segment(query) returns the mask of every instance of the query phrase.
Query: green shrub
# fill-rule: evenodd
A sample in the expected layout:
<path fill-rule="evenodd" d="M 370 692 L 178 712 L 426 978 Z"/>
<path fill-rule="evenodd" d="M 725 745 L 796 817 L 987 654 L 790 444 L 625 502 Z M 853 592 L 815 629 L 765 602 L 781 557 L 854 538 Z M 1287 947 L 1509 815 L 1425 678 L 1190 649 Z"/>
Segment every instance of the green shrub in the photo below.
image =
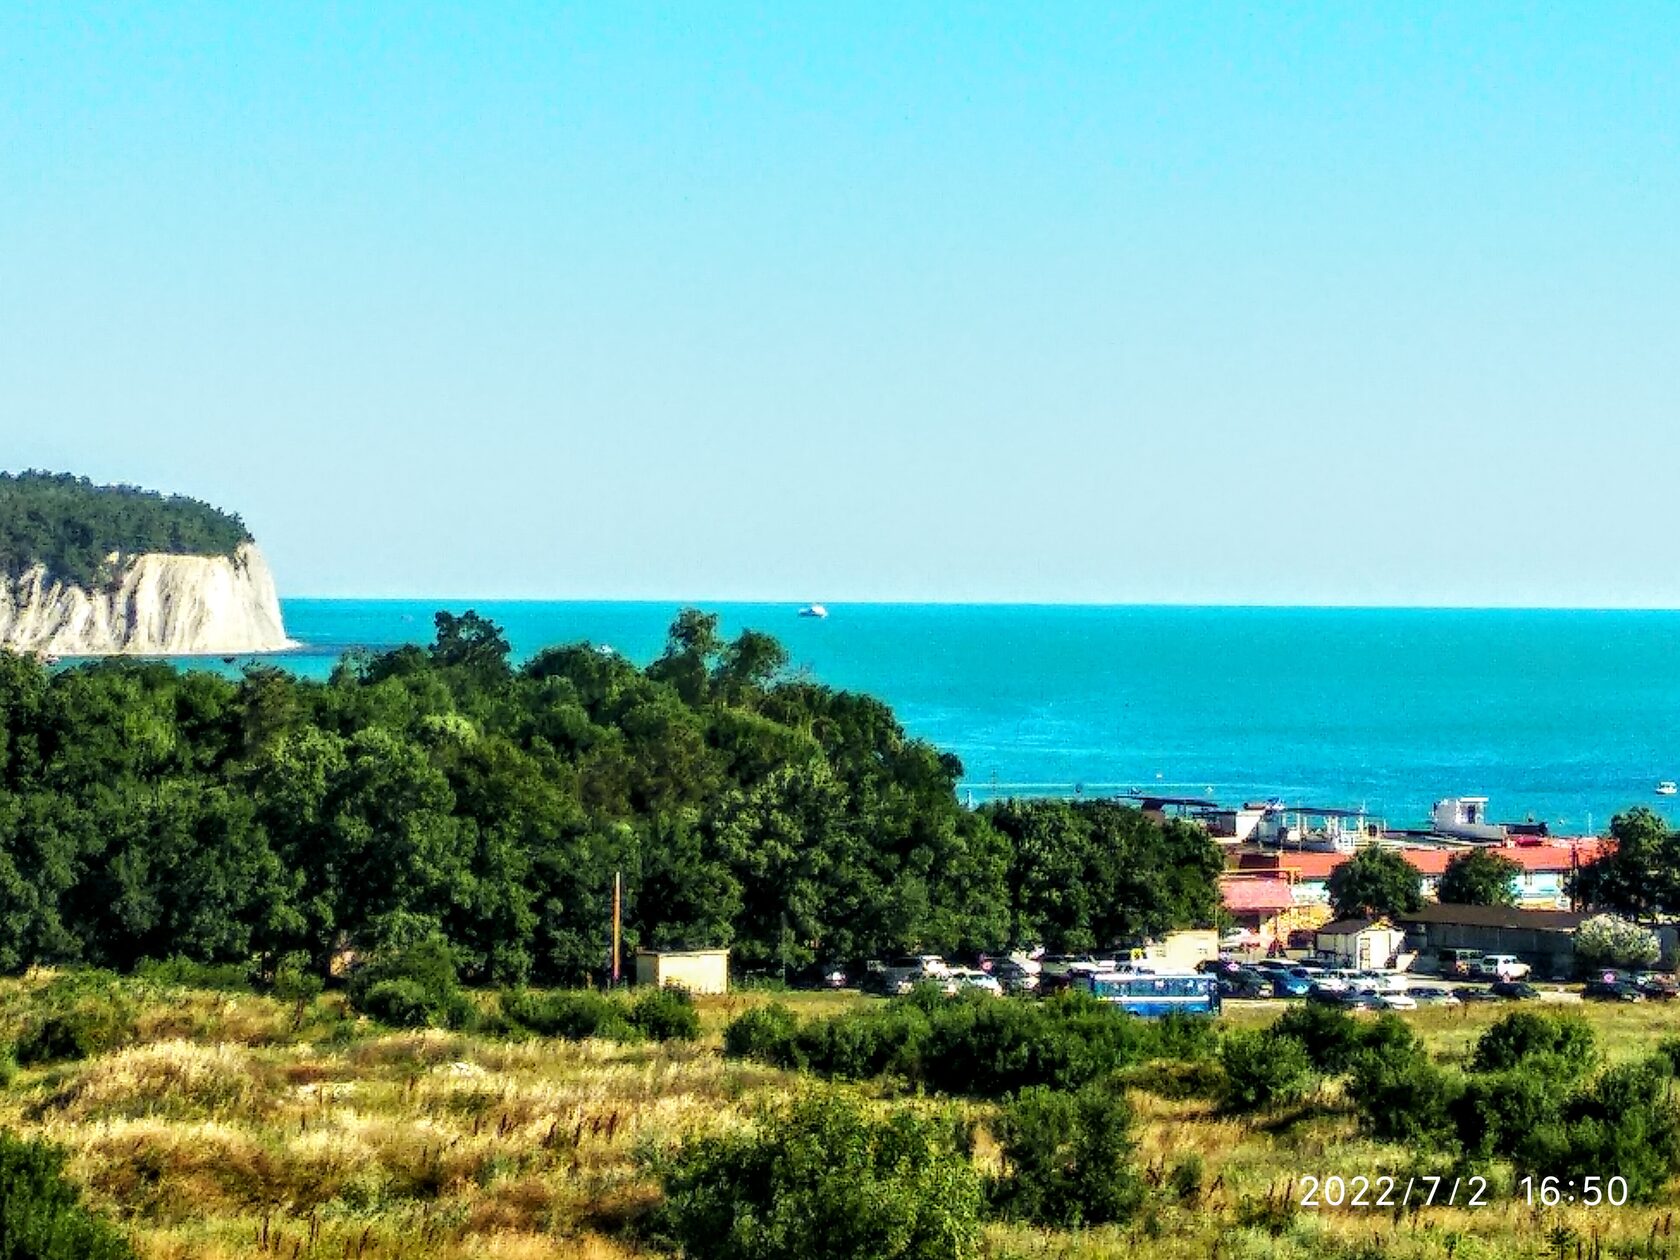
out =
<path fill-rule="evenodd" d="M 350 1003 L 356 1011 L 397 1027 L 468 1027 L 473 1021 L 474 1009 L 459 985 L 451 948 L 440 937 L 430 937 L 403 948 L 385 951 L 353 973 L 347 987 Z"/>
<path fill-rule="evenodd" d="M 1338 1075 L 1348 1070 L 1354 1057 L 1365 1045 L 1366 1032 L 1362 1024 L 1345 1011 L 1332 1007 L 1308 1003 L 1291 1008 L 1272 1025 L 1270 1030 L 1275 1036 L 1292 1038 L 1304 1048 L 1314 1068 L 1328 1075 Z"/>
<path fill-rule="evenodd" d="M 1293 1037 L 1276 1035 L 1272 1030 L 1234 1031 L 1225 1037 L 1219 1052 L 1225 1076 L 1224 1105 L 1232 1111 L 1249 1111 L 1268 1108 L 1296 1100 L 1304 1095 L 1310 1082 L 1313 1064 L 1305 1048 Z"/>
<path fill-rule="evenodd" d="M 1226 1087 L 1226 1079 L 1221 1063 L 1216 1060 L 1153 1060 L 1122 1070 L 1118 1079 L 1125 1087 L 1170 1100 L 1222 1097 Z"/>
<path fill-rule="evenodd" d="M 1363 1129 L 1377 1138 L 1420 1147 L 1449 1146 L 1456 1136 L 1454 1113 L 1463 1082 L 1433 1064 L 1421 1044 L 1414 1041 L 1408 1050 L 1363 1051 L 1354 1059 L 1348 1092 L 1355 1102 Z"/>
<path fill-rule="evenodd" d="M 912 995 L 784 1029 L 758 1023 L 745 1025 L 734 1041 L 739 1051 L 783 1067 L 804 1066 L 829 1077 L 857 1080 L 886 1075 L 939 1092 L 999 1098 L 1036 1084 L 1070 1090 L 1109 1076 L 1122 1067 L 1155 1059 L 1207 1060 L 1216 1041 L 1210 1021 L 1189 1019 L 1142 1021 L 1082 994 L 1066 994 L 1046 1001 L 1000 1000 L 980 995 L 954 999 L 920 991 Z"/>
<path fill-rule="evenodd" d="M 144 959 L 134 968 L 136 978 L 159 987 L 201 989 L 228 992 L 249 992 L 252 988 L 250 968 L 237 964 L 207 964 L 179 956 L 163 960 Z"/>
<path fill-rule="evenodd" d="M 1509 1156 L 1532 1134 L 1559 1123 L 1564 1092 L 1555 1080 L 1543 1074 L 1518 1070 L 1505 1072 L 1474 1074 L 1466 1080 L 1462 1094 L 1452 1103 L 1451 1112 L 1458 1141 L 1466 1153 L 1481 1160 Z"/>
<path fill-rule="evenodd" d="M 1199 1202 L 1204 1192 L 1205 1178 L 1205 1166 L 1201 1154 L 1192 1152 L 1181 1159 L 1172 1168 L 1167 1181 L 1168 1188 L 1173 1197 L 1185 1205 L 1193 1206 Z"/>
<path fill-rule="evenodd" d="M 580 991 L 557 991 L 540 994 L 523 991 L 512 993 L 502 1001 L 502 1012 L 514 1023 L 539 1035 L 574 1040 L 597 1038 L 616 1041 L 637 1040 L 638 1032 L 629 1022 L 625 1006 L 598 992 L 584 990 Z"/>
<path fill-rule="evenodd" d="M 79 1190 L 63 1177 L 64 1154 L 53 1147 L 0 1133 L 0 1260 L 132 1260 L 135 1252 L 112 1224 L 80 1203 Z"/>
<path fill-rule="evenodd" d="M 28 1065 L 93 1057 L 128 1044 L 135 1035 L 136 1005 L 118 977 L 111 973 L 96 970 L 70 973 L 58 979 L 34 999 L 22 1025 L 15 1049 L 17 1063 Z"/>
<path fill-rule="evenodd" d="M 650 1039 L 659 1042 L 675 1040 L 696 1041 L 701 1033 L 699 1015 L 688 992 L 675 987 L 659 987 L 638 995 L 628 1013 L 629 1024 Z"/>
<path fill-rule="evenodd" d="M 1579 1018 L 1519 1010 L 1506 1015 L 1489 1027 L 1479 1040 L 1473 1054 L 1472 1067 L 1479 1072 L 1503 1072 L 1519 1068 L 1565 1079 L 1576 1079 L 1586 1074 L 1595 1062 L 1594 1035 L 1591 1028 Z"/>
<path fill-rule="evenodd" d="M 1565 1178 L 1618 1174 L 1626 1178 L 1631 1198 L 1646 1202 L 1657 1200 L 1672 1177 L 1680 1171 L 1680 1106 L 1673 1097 L 1673 1069 L 1664 1055 L 1607 1069 L 1590 1087 L 1581 1090 L 1564 1102 L 1557 1122 L 1537 1128 L 1518 1144 L 1512 1159 L 1520 1173 Z"/>
<path fill-rule="evenodd" d="M 733 1058 L 748 1058 L 785 1068 L 800 1068 L 806 1065 L 798 1044 L 799 1020 L 789 1009 L 777 1002 L 747 1010 L 728 1024 L 724 1032 L 723 1045 L 725 1056 Z"/>
<path fill-rule="evenodd" d="M 1131 1133 L 1132 1114 L 1123 1092 L 1105 1083 L 1089 1084 L 1075 1094 L 1041 1087 L 1026 1088 L 1001 1110 L 995 1130 L 1006 1171 L 993 1187 L 993 1204 L 1008 1218 L 1048 1227 L 1067 1228 L 1126 1220 L 1142 1200 L 1141 1182 L 1131 1162 L 1134 1148 Z"/>
<path fill-rule="evenodd" d="M 655 1239 L 691 1260 L 973 1260 L 980 1255 L 981 1186 L 967 1155 L 955 1144 L 953 1128 L 904 1109 L 884 1118 L 873 1118 L 858 1101 L 836 1094 L 815 1094 L 759 1113 L 754 1130 L 692 1139 L 670 1158 L 654 1163 L 664 1185 L 665 1201 L 649 1221 Z"/>

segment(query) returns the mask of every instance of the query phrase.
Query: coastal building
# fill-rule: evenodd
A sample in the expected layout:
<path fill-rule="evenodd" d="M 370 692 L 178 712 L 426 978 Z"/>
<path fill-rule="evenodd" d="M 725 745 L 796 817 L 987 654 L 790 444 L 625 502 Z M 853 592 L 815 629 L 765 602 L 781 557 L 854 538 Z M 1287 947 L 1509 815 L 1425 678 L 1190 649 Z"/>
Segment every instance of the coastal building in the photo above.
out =
<path fill-rule="evenodd" d="M 1385 917 L 1367 917 L 1333 921 L 1319 928 L 1315 936 L 1315 951 L 1318 955 L 1336 959 L 1341 965 L 1361 970 L 1392 967 L 1402 954 L 1407 933 Z"/>
<path fill-rule="evenodd" d="M 1289 878 L 1273 874 L 1237 871 L 1226 873 L 1221 882 L 1222 903 L 1228 916 L 1238 929 L 1248 934 L 1250 942 L 1268 947 L 1273 941 L 1286 940 L 1289 932 L 1298 926 L 1294 888 Z"/>
<path fill-rule="evenodd" d="M 1364 811 L 1328 807 L 1271 805 L 1267 807 L 1254 832 L 1254 838 L 1260 845 L 1300 851 L 1328 852 L 1348 855 L 1372 837 L 1372 829 Z M 1380 823 L 1376 828 L 1377 835 L 1382 831 Z"/>
<path fill-rule="evenodd" d="M 1287 850 L 1245 850 L 1231 854 L 1225 881 L 1245 879 L 1282 879 L 1289 884 L 1293 927 L 1318 927 L 1331 918 L 1331 875 L 1352 853 L 1294 852 Z M 1539 842 L 1501 845 L 1493 850 L 1519 868 L 1511 881 L 1518 906 L 1539 911 L 1566 911 L 1569 907 L 1569 875 L 1612 850 L 1608 842 L 1594 838 L 1556 838 Z M 1448 863 L 1469 849 L 1468 845 L 1398 845 L 1399 854 L 1423 876 L 1423 896 L 1433 901 Z"/>
<path fill-rule="evenodd" d="M 1396 916 L 1396 925 L 1406 930 L 1406 948 L 1417 953 L 1422 967 L 1430 970 L 1444 948 L 1514 955 L 1531 964 L 1537 977 L 1568 978 L 1574 974 L 1574 935 L 1587 916 L 1576 912 L 1522 908 L 1433 904 L 1413 913 Z"/>
<path fill-rule="evenodd" d="M 1487 814 L 1488 798 L 1477 796 L 1445 798 L 1434 803 L 1431 818 L 1434 830 L 1440 835 L 1472 841 L 1498 843 L 1508 839 L 1507 826 L 1490 822 Z"/>
<path fill-rule="evenodd" d="M 726 948 L 683 951 L 638 950 L 635 957 L 635 976 L 637 984 L 682 988 L 695 995 L 727 994 L 729 952 Z"/>
<path fill-rule="evenodd" d="M 1150 941 L 1141 950 L 1138 960 L 1153 963 L 1165 970 L 1191 971 L 1200 963 L 1217 959 L 1219 952 L 1218 933 L 1213 929 L 1184 929 L 1168 933 L 1158 941 Z"/>

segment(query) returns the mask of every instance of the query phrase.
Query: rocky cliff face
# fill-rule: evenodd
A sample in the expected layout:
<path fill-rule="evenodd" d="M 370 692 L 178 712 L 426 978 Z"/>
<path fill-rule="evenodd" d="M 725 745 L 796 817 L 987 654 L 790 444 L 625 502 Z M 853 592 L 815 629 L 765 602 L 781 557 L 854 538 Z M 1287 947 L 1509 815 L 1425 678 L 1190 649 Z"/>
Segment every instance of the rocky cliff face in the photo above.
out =
<path fill-rule="evenodd" d="M 283 628 L 275 584 L 260 550 L 247 542 L 232 556 L 138 555 L 124 562 L 113 584 L 92 590 L 50 581 L 39 565 L 14 581 L 0 578 L 0 647 L 59 656 L 128 654 L 145 655 L 238 654 L 276 651 L 292 646 Z"/>

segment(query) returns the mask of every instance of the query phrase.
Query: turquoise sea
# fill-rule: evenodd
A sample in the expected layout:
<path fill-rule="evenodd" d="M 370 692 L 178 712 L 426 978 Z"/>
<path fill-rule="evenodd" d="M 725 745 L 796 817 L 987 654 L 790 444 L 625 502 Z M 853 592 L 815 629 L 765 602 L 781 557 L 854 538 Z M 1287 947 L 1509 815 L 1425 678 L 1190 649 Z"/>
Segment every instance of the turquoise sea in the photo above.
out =
<path fill-rule="evenodd" d="M 1440 795 L 1487 795 L 1497 819 L 1542 819 L 1567 832 L 1603 826 L 1612 813 L 1638 802 L 1669 809 L 1652 791 L 1658 779 L 1680 778 L 1680 613 L 922 605 L 831 605 L 828 620 L 800 619 L 794 605 L 709 604 L 730 632 L 751 626 L 779 636 L 798 667 L 831 684 L 888 699 L 908 728 L 962 758 L 965 794 L 1106 794 L 1133 788 L 1213 795 L 1227 802 L 1275 796 L 1316 805 L 1365 806 L 1394 826 L 1416 825 Z M 676 603 L 478 602 L 472 605 L 504 626 L 521 657 L 553 643 L 588 640 L 645 663 L 659 651 Z M 274 660 L 303 674 L 323 678 L 343 651 L 429 641 L 435 601 L 285 600 L 287 630 L 307 647 Z"/>

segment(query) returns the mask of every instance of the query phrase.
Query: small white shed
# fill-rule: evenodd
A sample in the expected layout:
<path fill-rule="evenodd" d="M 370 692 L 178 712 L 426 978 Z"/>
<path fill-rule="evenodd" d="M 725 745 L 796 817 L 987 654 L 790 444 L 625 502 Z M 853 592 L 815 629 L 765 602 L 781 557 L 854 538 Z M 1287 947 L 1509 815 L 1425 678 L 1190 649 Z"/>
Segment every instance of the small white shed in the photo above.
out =
<path fill-rule="evenodd" d="M 1405 933 L 1385 918 L 1356 918 L 1331 922 L 1318 929 L 1316 935 L 1316 951 L 1319 955 L 1333 957 L 1344 966 L 1362 970 L 1387 968 L 1392 965 L 1404 944 Z"/>
<path fill-rule="evenodd" d="M 714 995 L 727 993 L 729 952 L 726 948 L 684 951 L 638 950 L 635 959 L 636 984 L 683 988 L 693 995 Z"/>

